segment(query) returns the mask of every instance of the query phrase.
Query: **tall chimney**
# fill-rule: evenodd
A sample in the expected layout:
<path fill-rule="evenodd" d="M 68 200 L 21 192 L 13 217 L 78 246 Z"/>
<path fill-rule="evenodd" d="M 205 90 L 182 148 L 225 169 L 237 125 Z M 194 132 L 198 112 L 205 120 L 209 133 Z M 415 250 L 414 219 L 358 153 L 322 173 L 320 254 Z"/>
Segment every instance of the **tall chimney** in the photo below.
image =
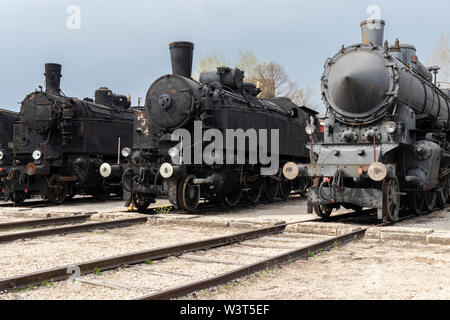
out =
<path fill-rule="evenodd" d="M 373 19 L 375 20 L 368 20 L 361 22 L 362 40 L 362 44 L 368 44 L 372 43 L 373 45 L 377 45 L 381 47 L 383 46 L 385 21 L 383 20 L 379 20 Z"/>
<path fill-rule="evenodd" d="M 62 66 L 59 64 L 47 63 L 49 64 L 45 64 L 45 71 L 46 87 L 46 91 L 47 93 L 56 94 L 60 94 L 60 81 L 62 76 L 61 74 L 61 70 Z"/>
<path fill-rule="evenodd" d="M 172 68 L 172 73 L 175 75 L 179 75 L 187 78 L 191 78 L 192 70 L 193 56 L 194 44 L 191 42 L 172 42 L 169 47 L 170 49 Z"/>

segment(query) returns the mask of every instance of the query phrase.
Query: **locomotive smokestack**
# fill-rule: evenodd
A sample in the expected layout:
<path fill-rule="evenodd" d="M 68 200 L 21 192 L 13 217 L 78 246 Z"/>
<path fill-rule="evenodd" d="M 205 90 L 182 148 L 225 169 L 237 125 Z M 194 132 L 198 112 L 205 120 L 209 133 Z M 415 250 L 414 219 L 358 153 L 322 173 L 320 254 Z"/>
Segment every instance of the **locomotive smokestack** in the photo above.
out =
<path fill-rule="evenodd" d="M 362 40 L 362 44 L 369 44 L 371 43 L 379 46 L 383 46 L 385 21 L 383 20 L 379 20 L 373 19 L 375 20 L 368 20 L 361 22 Z"/>
<path fill-rule="evenodd" d="M 178 75 L 189 78 L 191 77 L 192 71 L 193 56 L 194 44 L 191 42 L 172 42 L 169 47 L 170 49 L 172 68 L 172 72 L 174 75 Z"/>
<path fill-rule="evenodd" d="M 49 64 L 45 64 L 45 70 L 46 88 L 46 92 L 48 93 L 55 94 L 59 94 L 60 92 L 60 81 L 62 76 L 61 74 L 61 70 L 62 66 L 59 64 L 47 63 Z"/>

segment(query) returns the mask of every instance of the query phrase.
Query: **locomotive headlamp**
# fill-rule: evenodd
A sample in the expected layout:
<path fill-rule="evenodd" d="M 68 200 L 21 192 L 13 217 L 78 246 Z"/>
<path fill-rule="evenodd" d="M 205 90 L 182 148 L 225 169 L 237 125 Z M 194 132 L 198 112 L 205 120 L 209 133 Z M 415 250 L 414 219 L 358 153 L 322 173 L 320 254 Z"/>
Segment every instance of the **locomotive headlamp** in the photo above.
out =
<path fill-rule="evenodd" d="M 386 178 L 387 174 L 387 169 L 385 165 L 379 162 L 375 162 L 370 165 L 368 170 L 368 174 L 371 179 L 378 182 L 383 180 Z"/>
<path fill-rule="evenodd" d="M 178 156 L 179 154 L 179 150 L 177 148 L 173 147 L 174 148 L 170 148 L 168 152 L 169 156 L 173 158 Z"/>
<path fill-rule="evenodd" d="M 4 156 L 3 152 L 1 150 L 0 152 L 0 160 L 2 160 Z"/>
<path fill-rule="evenodd" d="M 397 124 L 395 122 L 391 121 L 389 121 L 384 124 L 386 132 L 390 134 L 394 133 L 397 129 Z"/>
<path fill-rule="evenodd" d="M 122 156 L 126 158 L 130 157 L 132 152 L 132 150 L 130 148 L 126 147 L 127 148 L 123 148 L 121 152 Z"/>
<path fill-rule="evenodd" d="M 308 124 L 305 129 L 306 133 L 309 135 L 315 134 L 314 133 L 316 129 L 316 127 L 312 124 Z"/>
<path fill-rule="evenodd" d="M 173 175 L 174 171 L 174 170 L 173 166 L 169 163 L 164 163 L 160 168 L 160 173 L 163 178 L 168 179 Z"/>
<path fill-rule="evenodd" d="M 41 151 L 37 150 L 35 150 L 32 154 L 32 158 L 35 160 L 39 160 L 41 157 L 42 156 Z"/>
<path fill-rule="evenodd" d="M 100 167 L 100 175 L 101 173 L 102 177 L 107 178 L 111 175 L 112 171 L 111 165 L 110 165 L 107 163 L 103 163 Z"/>

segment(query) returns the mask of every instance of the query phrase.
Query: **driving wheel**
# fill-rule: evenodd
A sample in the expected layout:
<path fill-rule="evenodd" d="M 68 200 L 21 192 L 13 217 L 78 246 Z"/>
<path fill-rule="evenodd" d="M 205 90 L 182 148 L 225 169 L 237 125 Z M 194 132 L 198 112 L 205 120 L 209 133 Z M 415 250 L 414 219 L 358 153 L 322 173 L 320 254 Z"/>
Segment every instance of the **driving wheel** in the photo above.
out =
<path fill-rule="evenodd" d="M 68 193 L 68 186 L 66 182 L 58 181 L 59 177 L 59 175 L 54 174 L 56 175 L 52 175 L 48 181 L 47 198 L 50 203 L 56 204 L 60 204 L 64 202 Z"/>
<path fill-rule="evenodd" d="M 329 218 L 333 210 L 334 209 L 332 205 L 326 204 L 324 205 L 314 205 L 314 210 L 316 214 L 316 215 L 325 220 Z M 321 182 L 321 178 L 316 178 L 313 185 L 316 189 L 317 188 L 319 187 Z"/>
<path fill-rule="evenodd" d="M 180 180 L 178 187 L 178 202 L 181 209 L 191 212 L 195 211 L 197 209 L 200 199 L 200 185 L 192 183 L 196 176 L 191 175 Z"/>
<path fill-rule="evenodd" d="M 264 194 L 266 198 L 269 202 L 274 202 L 278 193 L 279 186 L 279 182 L 275 179 L 271 177 L 265 177 L 264 180 Z"/>
<path fill-rule="evenodd" d="M 415 214 L 420 214 L 423 212 L 424 202 L 424 198 L 423 194 L 425 194 L 421 191 L 416 191 L 408 193 L 408 206 L 411 211 Z"/>
<path fill-rule="evenodd" d="M 449 199 L 449 182 L 448 177 L 444 177 L 446 178 L 443 178 L 440 184 L 440 189 L 438 192 L 438 204 L 440 208 L 444 207 L 447 203 Z"/>
<path fill-rule="evenodd" d="M 382 186 L 382 204 L 383 218 L 385 222 L 390 221 L 394 222 L 398 221 L 399 217 L 400 205 L 400 189 L 398 181 L 395 177 L 390 179 L 385 179 Z"/>
<path fill-rule="evenodd" d="M 246 196 L 248 201 L 253 204 L 256 204 L 259 200 L 262 194 L 263 188 L 263 186 L 262 179 L 258 178 L 257 179 L 253 181 L 250 185 L 250 189 L 247 191 Z"/>
<path fill-rule="evenodd" d="M 239 202 L 241 198 L 241 190 L 239 189 L 237 189 L 232 192 L 228 194 L 224 197 L 224 201 L 228 206 L 232 207 L 236 206 Z"/>
<path fill-rule="evenodd" d="M 424 193 L 425 203 L 425 207 L 427 211 L 432 211 L 434 210 L 436 206 L 437 194 L 435 191 L 436 190 L 430 190 L 425 192 Z"/>

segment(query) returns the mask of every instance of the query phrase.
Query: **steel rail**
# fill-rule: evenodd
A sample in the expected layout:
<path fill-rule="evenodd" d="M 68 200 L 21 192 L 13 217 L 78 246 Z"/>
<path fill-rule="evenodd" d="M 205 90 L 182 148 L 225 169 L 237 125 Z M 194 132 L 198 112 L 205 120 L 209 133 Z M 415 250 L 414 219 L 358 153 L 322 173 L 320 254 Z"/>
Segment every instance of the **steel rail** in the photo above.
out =
<path fill-rule="evenodd" d="M 365 233 L 369 227 L 367 227 L 342 235 L 338 236 L 290 251 L 286 253 L 251 264 L 210 278 L 190 283 L 138 298 L 137 300 L 168 300 L 178 298 L 186 295 L 195 292 L 232 281 L 269 268 L 288 262 L 296 260 L 314 253 L 320 249 L 324 249 L 361 238 Z"/>
<path fill-rule="evenodd" d="M 374 226 L 369 226 L 341 235 L 322 241 L 296 249 L 290 251 L 286 253 L 251 264 L 210 278 L 194 282 L 165 290 L 149 295 L 138 298 L 137 300 L 166 300 L 178 298 L 197 291 L 205 289 L 232 281 L 266 269 L 280 265 L 284 263 L 291 262 L 308 256 L 312 253 L 316 253 L 321 250 L 327 249 L 353 241 L 361 239 L 369 228 L 393 225 L 393 222 L 385 222 Z M 413 215 L 400 218 L 397 223 L 416 216 Z"/>
<path fill-rule="evenodd" d="M 166 247 L 152 249 L 134 253 L 111 257 L 59 267 L 27 274 L 14 276 L 0 280 L 0 291 L 4 290 L 19 289 L 26 288 L 30 286 L 39 285 L 44 281 L 48 282 L 59 281 L 67 279 L 72 275 L 67 270 L 72 270 L 75 265 L 80 271 L 80 275 L 93 274 L 96 270 L 103 271 L 114 269 L 124 266 L 143 263 L 148 260 L 159 260 L 167 258 L 171 256 L 178 256 L 192 252 L 211 249 L 230 245 L 244 241 L 254 239 L 273 234 L 282 233 L 288 225 L 322 221 L 320 218 L 306 220 L 288 223 L 282 223 L 272 226 L 239 233 L 192 242 L 189 242 Z M 334 217 L 335 219 L 355 216 L 355 212 L 351 212 Z"/>
<path fill-rule="evenodd" d="M 94 214 L 98 212 L 91 212 L 83 214 L 75 215 L 67 217 L 61 217 L 41 219 L 28 220 L 8 222 L 6 223 L 0 223 L 0 231 L 7 230 L 16 229 L 30 227 L 40 227 L 52 225 L 57 225 L 73 223 L 80 222 L 84 221 L 90 218 Z"/>
<path fill-rule="evenodd" d="M 148 260 L 157 260 L 166 258 L 172 256 L 177 256 L 191 252 L 210 249 L 229 245 L 243 241 L 283 232 L 287 224 L 278 224 L 278 225 L 235 234 L 191 242 L 160 248 L 106 258 L 45 270 L 23 275 L 14 276 L 0 280 L 0 291 L 4 290 L 19 289 L 34 285 L 39 285 L 43 282 L 60 281 L 68 278 L 72 275 L 67 270 L 73 270 L 73 266 L 78 267 L 81 275 L 90 274 L 97 270 L 103 271 L 117 268 L 123 266 L 143 263 Z"/>
<path fill-rule="evenodd" d="M 0 243 L 8 242 L 20 239 L 30 239 L 45 236 L 62 234 L 69 233 L 79 232 L 87 230 L 102 228 L 111 228 L 127 226 L 129 225 L 147 222 L 148 218 L 146 217 L 139 217 L 135 218 L 116 220 L 110 221 L 69 226 L 59 227 L 48 229 L 29 231 L 14 233 L 4 234 L 0 235 Z"/>

